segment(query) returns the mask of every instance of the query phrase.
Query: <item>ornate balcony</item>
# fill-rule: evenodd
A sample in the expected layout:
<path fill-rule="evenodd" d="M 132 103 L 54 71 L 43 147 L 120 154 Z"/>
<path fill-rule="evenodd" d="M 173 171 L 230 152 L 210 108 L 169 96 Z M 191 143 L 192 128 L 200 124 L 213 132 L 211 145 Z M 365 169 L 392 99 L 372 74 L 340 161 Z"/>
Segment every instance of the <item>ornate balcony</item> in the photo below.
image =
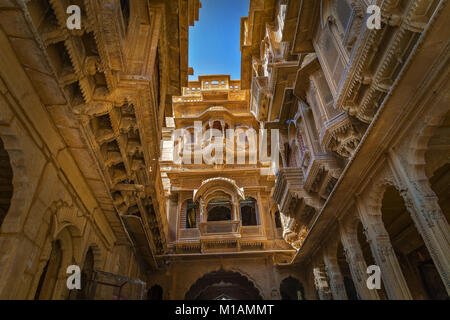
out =
<path fill-rule="evenodd" d="M 300 168 L 281 168 L 278 173 L 274 190 L 273 198 L 278 204 L 281 212 L 287 212 L 293 209 L 295 205 L 296 200 L 301 194 L 305 192 L 303 188 L 303 170 Z"/>
<path fill-rule="evenodd" d="M 353 154 L 359 144 L 365 130 L 365 126 L 361 122 L 356 119 L 352 119 L 347 113 L 341 113 L 336 117 L 329 120 L 324 126 L 320 136 L 321 144 L 327 149 L 335 152 L 345 159 L 349 159 Z"/>
<path fill-rule="evenodd" d="M 280 168 L 277 178 L 272 198 L 278 203 L 280 211 L 281 219 L 283 227 L 283 238 L 296 249 L 300 247 L 306 235 L 313 220 L 314 215 L 320 208 L 322 204 L 318 195 L 307 192 L 304 188 L 304 181 L 303 170 L 300 168 L 288 168 Z"/>

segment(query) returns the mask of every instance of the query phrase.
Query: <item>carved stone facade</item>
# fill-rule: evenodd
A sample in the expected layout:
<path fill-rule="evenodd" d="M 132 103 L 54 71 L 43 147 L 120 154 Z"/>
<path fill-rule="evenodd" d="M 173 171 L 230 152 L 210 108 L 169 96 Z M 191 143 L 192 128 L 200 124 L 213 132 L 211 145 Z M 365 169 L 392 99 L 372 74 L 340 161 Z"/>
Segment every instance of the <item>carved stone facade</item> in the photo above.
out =
<path fill-rule="evenodd" d="M 241 19 L 241 80 L 225 75 L 205 75 L 188 82 L 188 30 L 199 17 L 200 0 L 73 0 L 81 10 L 81 29 L 68 30 L 65 0 L 0 0 L 0 247 L 0 299 L 336 299 L 448 299 L 450 266 L 449 230 L 450 204 L 450 107 L 448 1 L 430 0 L 250 0 L 249 15 Z M 74 264 L 82 270 L 83 290 L 68 290 L 66 269 Z M 369 29 L 366 24 L 368 5 L 378 5 L 381 10 L 381 29 Z M 380 270 L 381 286 L 373 290 L 368 284 L 370 266 Z M 103 282 L 128 283 L 122 291 Z M 260 145 L 267 138 L 267 151 Z"/>
<path fill-rule="evenodd" d="M 250 16 L 242 21 L 242 72 L 241 87 L 250 89 L 251 113 L 268 128 L 278 128 L 280 132 L 280 169 L 277 174 L 272 196 L 279 209 L 284 239 L 298 251 L 290 264 L 310 271 L 320 299 L 329 299 L 330 292 L 335 299 L 442 299 L 448 297 L 449 287 L 448 207 L 444 184 L 448 184 L 449 145 L 444 133 L 448 128 L 449 101 L 447 96 L 448 54 L 444 45 L 431 51 L 426 50 L 445 29 L 445 17 L 449 10 L 447 2 L 429 1 L 341 1 L 275 1 L 251 2 Z M 368 264 L 380 266 L 383 284 L 381 290 L 369 290 L 366 285 Z M 365 23 L 368 4 L 380 5 L 381 11 L 381 29 L 369 29 Z"/>
<path fill-rule="evenodd" d="M 0 61 L 0 135 L 2 151 L 2 212 L 0 216 L 0 299 L 71 299 L 77 297 L 110 299 L 117 298 L 137 299 L 145 297 L 146 275 L 158 266 L 154 256 L 166 251 L 167 222 L 163 187 L 158 160 L 160 155 L 159 144 L 166 111 L 171 109 L 172 95 L 179 95 L 187 80 L 187 52 L 188 26 L 198 19 L 199 1 L 81 0 L 72 2 L 81 9 L 81 29 L 70 30 L 66 26 L 66 1 L 53 0 L 31 1 L 0 1 L 0 42 L 2 47 Z M 66 286 L 66 270 L 69 265 L 78 265 L 84 272 L 83 280 L 91 287 L 93 274 L 101 282 L 127 281 L 129 285 L 120 292 L 113 287 L 98 284 L 97 291 L 69 292 Z"/>

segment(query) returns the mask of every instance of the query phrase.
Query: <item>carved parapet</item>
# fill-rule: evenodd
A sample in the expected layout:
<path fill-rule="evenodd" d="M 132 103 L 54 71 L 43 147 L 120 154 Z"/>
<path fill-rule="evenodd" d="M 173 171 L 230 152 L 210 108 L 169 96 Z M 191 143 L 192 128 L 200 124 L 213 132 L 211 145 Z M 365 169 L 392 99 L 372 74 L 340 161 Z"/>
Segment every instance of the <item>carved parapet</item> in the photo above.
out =
<path fill-rule="evenodd" d="M 300 226 L 295 218 L 291 216 L 287 215 L 283 213 L 280 213 L 281 220 L 283 228 L 283 239 L 291 245 L 294 249 L 299 249 L 303 243 L 308 233 L 308 228 L 304 225 Z"/>
<path fill-rule="evenodd" d="M 294 199 L 298 198 L 298 193 L 303 191 L 303 170 L 300 168 L 282 168 L 278 173 L 274 190 L 272 198 L 278 203 L 279 207 L 282 212 L 289 212 L 290 207 L 295 203 Z"/>
<path fill-rule="evenodd" d="M 347 159 L 352 156 L 360 142 L 365 128 L 358 120 L 351 118 L 347 113 L 340 113 L 338 116 L 327 122 L 324 126 L 320 136 L 321 144 L 327 149 L 337 153 L 342 157 Z"/>
<path fill-rule="evenodd" d="M 334 156 L 330 155 L 325 155 L 315 156 L 311 157 L 310 163 L 305 172 L 305 176 L 304 189 L 309 192 L 316 193 L 323 199 L 327 198 L 337 181 L 339 177 L 342 172 L 342 170 L 338 165 Z M 313 206 L 316 208 L 321 207 L 322 203 L 317 206 Z"/>
<path fill-rule="evenodd" d="M 400 6 L 398 1 L 388 1 L 381 4 L 382 20 L 382 28 L 378 30 L 365 29 L 360 34 L 355 44 L 356 48 L 353 52 L 345 78 L 337 95 L 336 108 L 345 111 L 366 123 L 370 123 L 377 111 L 400 74 L 400 72 L 417 46 L 415 44 L 420 40 L 420 35 L 430 22 L 435 8 L 429 1 L 414 0 L 407 6 Z M 378 62 L 374 65 L 375 57 Z"/>

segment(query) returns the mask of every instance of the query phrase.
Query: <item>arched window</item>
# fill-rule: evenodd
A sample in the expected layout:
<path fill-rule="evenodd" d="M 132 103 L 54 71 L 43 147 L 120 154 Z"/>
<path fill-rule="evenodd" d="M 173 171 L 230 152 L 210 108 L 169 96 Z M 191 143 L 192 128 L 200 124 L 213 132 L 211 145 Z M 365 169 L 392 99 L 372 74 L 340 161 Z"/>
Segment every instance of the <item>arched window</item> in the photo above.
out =
<path fill-rule="evenodd" d="M 232 207 L 230 201 L 222 199 L 217 199 L 213 200 L 208 203 L 207 210 L 208 214 L 207 221 L 227 221 L 231 220 L 231 209 Z"/>
<path fill-rule="evenodd" d="M 250 198 L 246 200 L 241 200 L 240 203 L 241 218 L 242 226 L 247 226 L 258 225 L 257 208 L 256 204 L 256 200 L 254 198 Z"/>

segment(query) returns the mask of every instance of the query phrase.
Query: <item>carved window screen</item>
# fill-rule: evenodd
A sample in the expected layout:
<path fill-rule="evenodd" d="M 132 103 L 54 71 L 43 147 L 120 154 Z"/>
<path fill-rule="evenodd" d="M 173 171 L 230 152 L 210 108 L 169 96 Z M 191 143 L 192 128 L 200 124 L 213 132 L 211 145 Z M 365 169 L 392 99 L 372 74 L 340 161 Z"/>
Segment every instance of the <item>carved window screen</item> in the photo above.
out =
<path fill-rule="evenodd" d="M 319 54 L 324 64 L 324 72 L 328 74 L 329 81 L 331 85 L 330 88 L 335 94 L 340 81 L 344 70 L 344 66 L 343 57 L 328 24 L 326 27 L 322 29 L 319 35 L 318 44 Z"/>

